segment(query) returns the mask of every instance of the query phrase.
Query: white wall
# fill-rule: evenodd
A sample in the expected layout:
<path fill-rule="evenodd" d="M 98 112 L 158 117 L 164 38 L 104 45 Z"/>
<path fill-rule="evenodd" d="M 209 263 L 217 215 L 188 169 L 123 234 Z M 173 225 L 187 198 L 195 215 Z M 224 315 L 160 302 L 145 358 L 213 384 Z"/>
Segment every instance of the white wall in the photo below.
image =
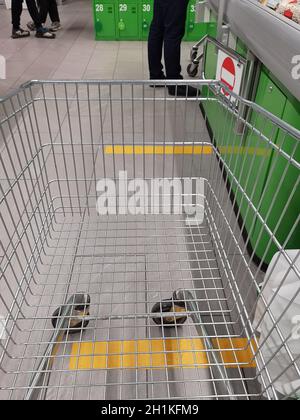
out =
<path fill-rule="evenodd" d="M 7 9 L 11 9 L 11 0 L 5 0 L 6 7 Z M 25 1 L 24 3 L 23 1 L 23 8 L 27 8 Z"/>

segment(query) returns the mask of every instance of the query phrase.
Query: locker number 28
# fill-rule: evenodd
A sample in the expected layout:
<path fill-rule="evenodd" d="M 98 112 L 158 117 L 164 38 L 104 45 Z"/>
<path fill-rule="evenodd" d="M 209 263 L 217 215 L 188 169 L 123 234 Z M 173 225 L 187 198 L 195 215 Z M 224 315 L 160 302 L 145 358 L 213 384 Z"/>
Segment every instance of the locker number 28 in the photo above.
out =
<path fill-rule="evenodd" d="M 104 5 L 102 4 L 96 4 L 96 12 L 104 12 Z"/>

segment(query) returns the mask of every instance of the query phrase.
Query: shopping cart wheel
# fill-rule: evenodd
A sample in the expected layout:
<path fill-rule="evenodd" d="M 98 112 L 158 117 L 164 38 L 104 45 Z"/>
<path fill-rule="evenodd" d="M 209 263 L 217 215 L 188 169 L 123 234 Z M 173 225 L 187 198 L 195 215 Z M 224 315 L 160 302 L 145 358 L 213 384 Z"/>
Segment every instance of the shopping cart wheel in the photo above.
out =
<path fill-rule="evenodd" d="M 164 300 L 155 304 L 152 309 L 152 314 L 160 313 L 162 316 L 154 316 L 153 321 L 158 325 L 166 327 L 175 327 L 181 325 L 185 323 L 187 319 L 187 315 L 181 315 L 182 312 L 186 313 L 186 306 L 184 302 L 180 301 L 173 297 L 173 298 Z M 171 315 L 165 316 L 164 317 L 163 313 L 170 313 L 171 312 L 176 313 L 175 317 Z"/>
<path fill-rule="evenodd" d="M 198 49 L 194 48 L 191 50 L 190 57 L 191 61 L 193 62 L 197 57 L 198 53 Z"/>
<path fill-rule="evenodd" d="M 189 64 L 187 68 L 187 72 L 189 76 L 194 78 L 195 77 L 197 76 L 198 72 L 198 66 L 193 63 L 192 63 L 190 64 Z"/>
<path fill-rule="evenodd" d="M 78 293 L 71 296 L 67 303 L 59 308 L 53 313 L 52 320 L 52 324 L 54 328 L 56 328 L 60 319 L 65 318 L 66 321 L 62 329 L 64 329 L 70 334 L 74 334 L 79 333 L 83 330 L 86 329 L 90 321 L 83 318 L 90 316 L 90 307 L 91 299 L 89 294 L 83 293 Z"/>

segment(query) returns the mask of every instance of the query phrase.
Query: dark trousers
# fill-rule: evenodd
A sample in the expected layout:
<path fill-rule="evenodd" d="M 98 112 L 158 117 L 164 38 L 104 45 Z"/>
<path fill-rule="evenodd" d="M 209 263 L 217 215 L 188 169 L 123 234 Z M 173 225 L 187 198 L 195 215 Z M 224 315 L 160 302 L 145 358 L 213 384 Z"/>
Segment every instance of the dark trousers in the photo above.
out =
<path fill-rule="evenodd" d="M 11 8 L 12 18 L 12 22 L 13 28 L 17 30 L 20 26 L 20 22 L 22 11 L 23 0 L 12 0 Z M 39 13 L 35 0 L 26 0 L 28 11 L 34 23 L 35 23 L 36 27 L 40 27 L 42 22 L 41 22 Z"/>
<path fill-rule="evenodd" d="M 187 12 L 189 0 L 154 0 L 154 15 L 150 30 L 148 45 L 148 54 L 150 74 L 150 79 L 161 79 L 164 75 L 162 61 L 162 53 L 164 48 L 165 67 L 167 79 L 181 79 L 181 67 L 180 63 L 181 57 L 181 43 L 185 33 L 185 28 Z"/>
<path fill-rule="evenodd" d="M 37 0 L 37 3 L 39 8 L 40 14 L 40 18 L 43 24 L 44 23 L 46 22 L 48 13 L 50 18 L 52 22 L 60 22 L 59 14 L 56 0 Z"/>

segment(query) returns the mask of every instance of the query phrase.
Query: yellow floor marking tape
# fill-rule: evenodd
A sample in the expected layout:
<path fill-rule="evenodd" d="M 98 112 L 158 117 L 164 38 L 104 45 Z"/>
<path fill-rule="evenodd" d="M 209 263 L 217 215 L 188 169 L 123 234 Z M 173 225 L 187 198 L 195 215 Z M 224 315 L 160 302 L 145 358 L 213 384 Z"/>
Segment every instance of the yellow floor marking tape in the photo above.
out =
<path fill-rule="evenodd" d="M 103 369 L 154 369 L 177 368 L 207 368 L 209 363 L 203 340 L 199 338 L 189 339 L 181 339 L 172 338 L 168 339 L 150 339 L 106 342 L 93 342 L 73 343 L 69 368 L 70 370 Z M 227 368 L 247 368 L 256 367 L 255 361 L 253 361 L 253 351 L 256 351 L 256 345 L 252 341 L 252 350 L 247 339 L 241 339 L 234 338 L 230 339 L 223 339 L 213 340 L 214 347 L 220 349 L 220 356 Z"/>
<path fill-rule="evenodd" d="M 106 145 L 104 151 L 106 155 L 211 155 L 213 152 L 213 146 L 191 145 L 174 146 L 172 145 L 161 146 L 149 145 L 124 145 Z"/>
<path fill-rule="evenodd" d="M 103 152 L 107 155 L 213 155 L 213 147 L 208 145 L 202 146 L 204 145 L 165 145 L 167 146 L 159 145 L 120 145 L 106 145 Z M 218 148 L 221 155 L 248 155 L 252 156 L 255 155 L 259 157 L 269 157 L 272 152 L 270 149 L 264 148 L 232 146 L 219 146 Z"/>
<path fill-rule="evenodd" d="M 258 157 L 270 157 L 273 151 L 269 148 L 254 147 L 244 146 L 219 146 L 218 148 L 222 156 L 223 155 L 248 155 L 252 156 L 254 155 Z"/>

